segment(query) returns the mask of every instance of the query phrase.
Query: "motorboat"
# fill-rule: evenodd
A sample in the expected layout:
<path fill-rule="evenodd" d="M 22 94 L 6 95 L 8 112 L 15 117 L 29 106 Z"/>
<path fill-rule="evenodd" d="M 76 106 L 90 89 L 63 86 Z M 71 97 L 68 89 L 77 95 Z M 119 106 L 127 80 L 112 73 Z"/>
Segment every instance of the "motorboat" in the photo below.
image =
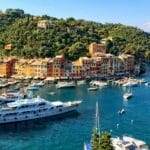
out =
<path fill-rule="evenodd" d="M 38 90 L 39 88 L 39 86 L 34 85 L 36 84 L 32 84 L 26 89 L 29 90 Z"/>
<path fill-rule="evenodd" d="M 142 79 L 139 80 L 140 83 L 146 83 L 146 80 L 142 78 Z"/>
<path fill-rule="evenodd" d="M 59 82 L 56 84 L 56 88 L 66 88 L 75 87 L 76 85 L 74 81 L 69 81 L 71 82 Z"/>
<path fill-rule="evenodd" d="M 150 82 L 146 82 L 145 85 L 146 86 L 150 86 Z"/>
<path fill-rule="evenodd" d="M 89 86 L 88 91 L 94 91 L 98 90 L 98 87 L 90 87 Z"/>
<path fill-rule="evenodd" d="M 25 95 L 19 92 L 14 93 L 13 91 L 12 93 L 10 92 L 8 93 L 3 93 L 0 97 L 0 102 L 5 102 L 3 103 L 7 102 L 11 102 L 17 100 L 21 98 L 21 99 L 24 98 Z"/>
<path fill-rule="evenodd" d="M 55 95 L 57 93 L 55 92 L 51 92 L 47 94 L 51 95 Z"/>
<path fill-rule="evenodd" d="M 113 138 L 111 139 L 112 141 L 113 146 L 115 150 L 149 150 L 149 149 L 145 142 L 140 140 L 137 140 L 137 139 L 125 136 L 124 135 L 122 139 L 118 137 L 117 138 Z"/>
<path fill-rule="evenodd" d="M 45 85 L 43 81 L 39 82 L 36 84 L 36 86 L 41 87 Z"/>
<path fill-rule="evenodd" d="M 123 113 L 124 115 L 125 111 L 124 109 L 120 109 L 118 112 L 118 114 L 122 115 Z"/>
<path fill-rule="evenodd" d="M 103 82 L 94 80 L 90 82 L 91 85 L 100 87 L 104 87 L 108 85 L 108 83 L 107 82 Z"/>
<path fill-rule="evenodd" d="M 124 93 L 123 98 L 126 99 L 130 99 L 132 96 L 133 95 L 132 92 L 128 91 L 129 92 Z"/>
<path fill-rule="evenodd" d="M 134 87 L 138 85 L 138 82 L 133 81 L 135 82 L 131 81 L 133 82 L 128 82 L 123 84 L 122 86 L 125 87 L 129 86 Z"/>
<path fill-rule="evenodd" d="M 32 83 L 31 86 L 36 87 L 40 87 L 44 86 L 44 82 L 40 81 L 42 82 Z"/>
<path fill-rule="evenodd" d="M 79 80 L 78 82 L 77 80 L 77 85 L 81 85 L 86 84 L 86 80 Z"/>
<path fill-rule="evenodd" d="M 41 98 L 39 96 L 35 98 L 19 99 L 14 102 L 7 103 L 7 105 L 1 108 L 0 111 L 0 124 L 10 123 L 22 121 L 37 119 L 42 118 L 58 115 L 66 113 L 73 111 L 75 111 L 79 105 L 82 101 L 81 100 L 65 102 L 58 101 L 52 102 L 46 101 L 45 99 Z"/>
<path fill-rule="evenodd" d="M 126 141 L 127 141 L 131 142 L 135 144 L 138 150 L 149 150 L 149 148 L 147 144 L 143 141 L 138 139 L 136 139 L 132 137 L 127 136 L 123 136 L 123 140 Z"/>

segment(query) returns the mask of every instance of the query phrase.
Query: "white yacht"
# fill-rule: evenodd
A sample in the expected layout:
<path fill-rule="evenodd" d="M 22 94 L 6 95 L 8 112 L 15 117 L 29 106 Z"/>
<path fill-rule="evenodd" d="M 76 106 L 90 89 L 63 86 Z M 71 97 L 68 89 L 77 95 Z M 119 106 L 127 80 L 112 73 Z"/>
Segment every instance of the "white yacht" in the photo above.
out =
<path fill-rule="evenodd" d="M 122 139 L 118 137 L 116 138 L 112 138 L 112 143 L 115 150 L 149 150 L 149 149 L 145 142 L 141 141 L 142 140 L 137 140 L 137 139 L 125 136 L 124 135 Z"/>
<path fill-rule="evenodd" d="M 19 92 L 15 93 L 4 93 L 1 95 L 0 96 L 0 102 L 4 102 L 3 103 L 7 102 L 11 102 L 19 99 L 23 99 L 25 95 Z"/>
<path fill-rule="evenodd" d="M 75 87 L 76 85 L 74 81 L 69 81 L 71 82 L 59 82 L 56 84 L 56 88 L 66 88 Z"/>
<path fill-rule="evenodd" d="M 104 87 L 108 85 L 108 83 L 107 82 L 103 82 L 94 80 L 90 82 L 91 85 L 100 87 Z"/>
<path fill-rule="evenodd" d="M 82 101 L 64 102 L 65 103 L 58 101 L 52 102 L 46 101 L 46 100 L 39 97 L 36 98 L 22 99 L 9 103 L 6 104 L 8 105 L 0 109 L 0 124 L 7 123 L 17 122 L 22 121 L 35 119 L 47 117 L 58 115 L 76 110 L 78 106 Z"/>

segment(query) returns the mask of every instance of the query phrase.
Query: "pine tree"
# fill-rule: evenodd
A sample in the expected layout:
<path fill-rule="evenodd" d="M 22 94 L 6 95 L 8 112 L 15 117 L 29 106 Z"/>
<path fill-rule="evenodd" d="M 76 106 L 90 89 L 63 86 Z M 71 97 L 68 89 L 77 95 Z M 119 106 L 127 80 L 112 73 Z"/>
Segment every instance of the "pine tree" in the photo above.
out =
<path fill-rule="evenodd" d="M 98 131 L 95 129 L 92 136 L 91 142 L 92 146 L 92 150 L 99 150 L 100 142 L 100 137 Z"/>
<path fill-rule="evenodd" d="M 96 150 L 114 150 L 113 145 L 112 147 L 111 136 L 109 133 L 105 132 L 103 132 L 101 137 L 100 140 L 99 149 Z"/>

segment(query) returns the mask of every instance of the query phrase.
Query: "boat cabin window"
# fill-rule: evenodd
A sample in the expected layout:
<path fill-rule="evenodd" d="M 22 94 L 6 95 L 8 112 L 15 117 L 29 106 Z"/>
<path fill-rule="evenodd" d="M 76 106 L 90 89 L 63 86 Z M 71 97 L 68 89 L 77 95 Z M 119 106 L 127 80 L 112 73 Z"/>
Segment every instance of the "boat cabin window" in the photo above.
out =
<path fill-rule="evenodd" d="M 9 113 L 11 114 L 7 114 L 3 115 L 3 117 L 8 116 L 13 116 L 18 114 L 16 113 Z"/>
<path fill-rule="evenodd" d="M 19 109 L 26 108 L 28 108 L 28 105 L 22 105 L 24 106 L 20 106 Z"/>
<path fill-rule="evenodd" d="M 60 108 L 64 106 L 63 105 L 60 105 L 56 106 L 56 108 Z"/>
<path fill-rule="evenodd" d="M 38 105 L 39 106 L 44 106 L 46 104 L 43 102 Z"/>
<path fill-rule="evenodd" d="M 55 108 L 53 107 L 50 108 L 51 110 Z"/>

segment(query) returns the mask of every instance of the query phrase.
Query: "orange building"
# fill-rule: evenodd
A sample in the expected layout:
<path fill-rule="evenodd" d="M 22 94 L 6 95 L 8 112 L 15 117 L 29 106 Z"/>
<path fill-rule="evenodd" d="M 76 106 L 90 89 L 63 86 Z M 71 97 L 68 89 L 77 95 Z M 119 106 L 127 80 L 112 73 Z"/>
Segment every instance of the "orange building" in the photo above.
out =
<path fill-rule="evenodd" d="M 15 65 L 16 59 L 14 58 L 8 58 L 4 59 L 0 59 L 0 76 L 3 77 L 10 77 L 13 73 L 14 63 Z"/>
<path fill-rule="evenodd" d="M 95 56 L 96 53 L 106 53 L 106 48 L 105 44 L 103 44 L 91 43 L 89 46 L 89 53 L 91 56 L 91 57 Z"/>

